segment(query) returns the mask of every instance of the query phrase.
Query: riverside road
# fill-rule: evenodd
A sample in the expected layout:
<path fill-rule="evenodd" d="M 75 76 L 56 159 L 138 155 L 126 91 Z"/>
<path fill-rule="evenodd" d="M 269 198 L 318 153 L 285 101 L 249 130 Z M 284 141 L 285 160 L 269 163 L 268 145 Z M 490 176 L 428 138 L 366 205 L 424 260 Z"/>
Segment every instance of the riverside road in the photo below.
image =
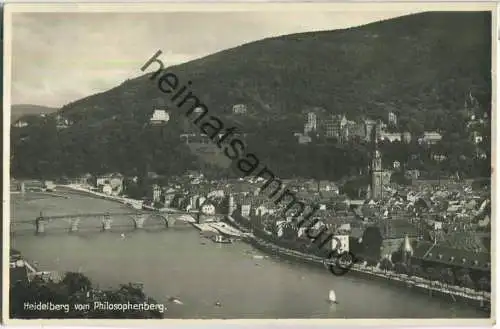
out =
<path fill-rule="evenodd" d="M 349 276 L 336 277 L 326 270 L 287 262 L 269 257 L 253 257 L 263 254 L 242 242 L 226 245 L 216 244 L 200 236 L 200 232 L 191 226 L 166 228 L 159 227 L 137 231 L 131 225 L 109 232 L 79 232 L 75 235 L 64 232 L 48 233 L 43 236 L 35 236 L 32 231 L 21 234 L 11 234 L 11 247 L 20 251 L 29 261 L 36 262 L 40 270 L 73 271 L 82 271 L 101 287 L 113 286 L 128 282 L 142 282 L 146 293 L 155 298 L 158 302 L 167 304 L 170 296 L 180 297 L 184 305 L 170 304 L 165 315 L 172 318 L 438 318 L 463 318 L 488 317 L 485 313 L 468 306 L 414 292 L 410 289 L 399 287 L 383 282 Z M 48 195 L 11 194 L 12 222 L 36 218 L 42 210 L 48 217 L 68 213 L 103 212 L 125 212 L 129 209 L 118 203 L 65 192 L 68 198 L 52 197 Z M 333 288 L 336 292 L 339 304 L 331 306 L 327 301 L 328 291 Z M 215 305 L 216 300 L 220 302 L 220 306 Z"/>

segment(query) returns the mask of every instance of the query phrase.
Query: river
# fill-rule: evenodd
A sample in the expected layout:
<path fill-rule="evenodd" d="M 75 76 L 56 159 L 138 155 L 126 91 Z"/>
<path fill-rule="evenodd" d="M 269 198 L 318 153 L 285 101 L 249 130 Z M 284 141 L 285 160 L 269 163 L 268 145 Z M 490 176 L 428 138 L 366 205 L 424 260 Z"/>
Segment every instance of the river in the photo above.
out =
<path fill-rule="evenodd" d="M 82 271 L 101 287 L 116 287 L 119 283 L 142 282 L 146 293 L 165 305 L 169 296 L 178 296 L 185 305 L 169 305 L 166 317 L 173 318 L 441 318 L 488 318 L 487 314 L 469 306 L 438 298 L 434 298 L 383 282 L 349 276 L 335 277 L 326 270 L 270 258 L 256 259 L 252 256 L 262 254 L 241 242 L 230 245 L 219 245 L 201 237 L 198 231 L 190 226 L 165 228 L 151 224 L 141 231 L 133 231 L 133 225 L 125 220 L 125 224 L 105 233 L 94 230 L 86 230 L 74 235 L 61 230 L 48 230 L 45 236 L 35 236 L 33 224 L 15 225 L 15 232 L 11 236 L 11 247 L 19 250 L 29 261 L 36 261 L 41 270 L 71 271 Z M 129 209 L 117 203 L 75 194 L 67 193 L 68 198 L 53 197 L 33 194 L 11 194 L 12 222 L 35 219 L 42 210 L 45 215 L 115 211 L 125 212 Z M 335 289 L 339 303 L 332 306 L 327 302 L 328 290 Z M 121 233 L 125 233 L 126 237 L 121 239 Z M 214 304 L 220 300 L 220 307 Z"/>

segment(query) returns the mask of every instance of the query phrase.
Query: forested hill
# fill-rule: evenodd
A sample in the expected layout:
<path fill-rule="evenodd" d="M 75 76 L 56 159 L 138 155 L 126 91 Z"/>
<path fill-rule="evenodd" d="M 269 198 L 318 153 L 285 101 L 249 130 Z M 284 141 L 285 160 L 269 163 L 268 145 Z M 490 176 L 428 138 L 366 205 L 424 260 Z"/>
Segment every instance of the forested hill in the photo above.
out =
<path fill-rule="evenodd" d="M 450 12 L 446 13 L 425 13 L 407 16 L 343 30 L 294 34 L 253 42 L 170 68 L 180 77 L 181 85 L 191 79 L 193 92 L 215 113 L 227 120 L 236 121 L 243 132 L 259 134 L 251 144 L 259 146 L 258 154 L 280 174 L 304 176 L 308 172 L 322 172 L 328 177 L 332 171 L 338 177 L 342 172 L 331 158 L 333 153 L 326 150 L 306 151 L 303 159 L 298 159 L 297 142 L 283 146 L 283 137 L 293 140 L 293 131 L 302 131 L 305 116 L 303 111 L 309 107 L 322 107 L 332 113 L 345 113 L 351 119 L 364 115 L 387 118 L 388 110 L 397 111 L 401 128 L 416 132 L 435 129 L 463 134 L 464 100 L 469 91 L 477 98 L 483 111 L 490 111 L 491 85 L 491 13 Z M 13 134 L 13 171 L 21 175 L 38 175 L 46 172 L 127 171 L 148 165 L 152 170 L 170 172 L 186 168 L 194 162 L 179 141 L 180 126 L 175 107 L 171 112 L 172 118 L 162 136 L 145 125 L 155 106 L 169 105 L 169 95 L 161 93 L 147 75 L 126 81 L 113 89 L 67 104 L 60 111 L 76 124 L 57 134 L 45 127 L 33 128 L 29 139 L 24 131 L 22 144 Z M 249 114 L 235 117 L 231 114 L 231 105 L 239 103 L 248 104 Z M 365 158 L 353 155 L 359 166 L 365 166 Z M 302 166 L 304 160 L 308 168 L 304 173 L 293 166 Z M 159 44 L 158 48 L 168 53 L 168 45 Z M 341 165 L 349 167 L 352 163 L 344 158 Z M 313 168 L 315 163 L 324 164 L 323 170 Z M 288 150 L 286 157 L 276 149 Z M 313 153 L 318 155 L 317 159 L 311 159 Z"/>
<path fill-rule="evenodd" d="M 251 119 L 262 120 L 298 115 L 307 107 L 323 107 L 334 113 L 346 113 L 351 115 L 368 114 L 386 117 L 387 110 L 392 109 L 400 113 L 402 124 L 412 118 L 427 126 L 436 125 L 435 111 L 454 113 L 463 107 L 465 95 L 471 90 L 483 105 L 489 103 L 491 67 L 491 18 L 489 13 L 450 12 L 417 14 L 343 30 L 294 34 L 254 42 L 173 67 L 173 71 L 181 77 L 181 81 L 193 80 L 193 91 L 214 111 L 229 113 L 232 105 L 238 103 L 249 104 L 252 109 Z M 168 96 L 160 93 L 147 77 L 143 77 L 126 82 L 107 92 L 72 103 L 62 108 L 65 112 L 80 116 L 103 118 L 131 112 L 150 112 L 153 105 L 168 103 Z M 158 45 L 161 50 L 168 51 L 168 45 Z"/>

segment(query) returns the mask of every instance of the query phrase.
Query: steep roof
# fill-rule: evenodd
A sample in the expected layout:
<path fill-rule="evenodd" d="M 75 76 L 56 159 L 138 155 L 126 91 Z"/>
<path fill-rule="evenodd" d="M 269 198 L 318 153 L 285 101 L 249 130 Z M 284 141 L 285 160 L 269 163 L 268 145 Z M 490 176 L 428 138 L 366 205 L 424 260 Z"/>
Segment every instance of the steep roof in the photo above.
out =
<path fill-rule="evenodd" d="M 473 231 L 463 231 L 461 232 L 453 232 L 446 235 L 442 245 L 450 248 L 461 249 L 468 251 L 473 251 L 486 252 L 489 250 L 485 245 L 483 239 L 485 234 L 480 234 Z"/>
<path fill-rule="evenodd" d="M 414 257 L 421 260 L 431 262 L 438 263 L 449 266 L 454 266 L 467 268 L 486 271 L 491 269 L 491 258 L 489 253 L 481 252 L 473 252 L 460 249 L 451 248 L 427 242 L 420 242 L 414 252 Z"/>
<path fill-rule="evenodd" d="M 416 226 L 410 223 L 405 220 L 389 219 L 387 224 L 383 221 L 379 222 L 379 227 L 384 239 L 388 239 L 403 238 L 406 234 L 410 237 L 414 237 L 418 235 L 418 230 Z M 390 230 L 386 232 L 386 224 Z"/>

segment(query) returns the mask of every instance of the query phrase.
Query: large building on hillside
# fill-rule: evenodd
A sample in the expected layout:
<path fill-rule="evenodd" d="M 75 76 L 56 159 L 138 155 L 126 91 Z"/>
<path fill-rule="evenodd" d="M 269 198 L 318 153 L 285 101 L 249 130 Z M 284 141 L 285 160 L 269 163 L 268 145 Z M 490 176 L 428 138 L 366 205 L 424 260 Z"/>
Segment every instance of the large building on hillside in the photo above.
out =
<path fill-rule="evenodd" d="M 163 110 L 154 110 L 154 111 L 150 119 L 151 124 L 162 124 L 167 123 L 170 119 L 169 113 L 167 111 Z"/>
<path fill-rule="evenodd" d="M 304 127 L 304 134 L 308 134 L 310 132 L 316 131 L 317 129 L 317 115 L 313 112 L 309 112 L 307 115 L 307 121 Z"/>
<path fill-rule="evenodd" d="M 388 121 L 389 125 L 396 126 L 397 126 L 397 115 L 393 112 L 389 112 L 388 115 Z"/>

